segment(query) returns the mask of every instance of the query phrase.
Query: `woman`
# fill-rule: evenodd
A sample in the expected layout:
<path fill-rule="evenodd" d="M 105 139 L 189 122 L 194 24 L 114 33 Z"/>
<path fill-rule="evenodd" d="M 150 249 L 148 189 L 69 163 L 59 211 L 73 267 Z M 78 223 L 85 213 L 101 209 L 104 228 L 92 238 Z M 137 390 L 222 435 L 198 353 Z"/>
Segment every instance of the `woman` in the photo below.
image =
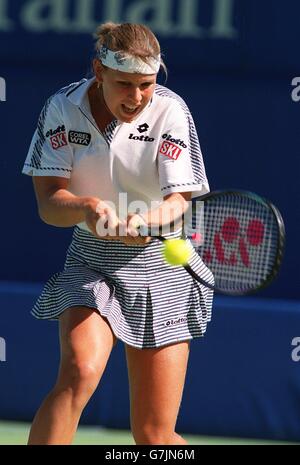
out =
<path fill-rule="evenodd" d="M 73 238 L 68 251 L 64 271 L 53 276 L 46 285 L 33 310 L 33 315 L 39 318 L 59 320 L 60 331 L 61 361 L 57 381 L 34 418 L 28 444 L 70 444 L 75 433 L 82 411 L 99 383 L 112 349 L 118 338 L 125 343 L 130 386 L 131 426 L 136 444 L 187 444 L 174 430 L 182 395 L 189 353 L 189 340 L 204 335 L 212 304 L 212 293 L 193 280 L 182 267 L 171 267 L 163 261 L 160 241 L 139 235 L 138 225 L 151 226 L 171 208 L 184 211 L 191 196 L 207 193 L 208 186 L 195 127 L 189 111 L 182 99 L 166 88 L 156 84 L 157 73 L 163 65 L 158 41 L 151 31 L 143 25 L 106 23 L 97 29 L 96 56 L 93 61 L 94 77 L 65 87 L 49 98 L 43 109 L 28 153 L 23 172 L 32 176 L 41 219 L 49 224 L 61 227 L 75 226 Z M 206 275 L 210 273 L 196 254 L 192 265 Z"/>

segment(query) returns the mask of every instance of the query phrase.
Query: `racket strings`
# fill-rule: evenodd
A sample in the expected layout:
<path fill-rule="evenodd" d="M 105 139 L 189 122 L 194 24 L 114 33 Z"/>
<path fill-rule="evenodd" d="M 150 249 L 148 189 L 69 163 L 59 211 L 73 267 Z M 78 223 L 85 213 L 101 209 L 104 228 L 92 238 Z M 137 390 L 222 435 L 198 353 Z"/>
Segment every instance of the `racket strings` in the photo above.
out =
<path fill-rule="evenodd" d="M 249 289 L 256 288 L 264 281 L 268 279 L 276 261 L 278 245 L 278 229 L 276 220 L 272 211 L 268 206 L 251 198 L 236 195 L 228 196 L 221 198 L 212 198 L 197 204 L 197 208 L 194 208 L 192 218 L 187 227 L 186 232 L 200 256 L 211 270 L 215 279 L 215 286 L 220 289 L 245 292 Z"/>

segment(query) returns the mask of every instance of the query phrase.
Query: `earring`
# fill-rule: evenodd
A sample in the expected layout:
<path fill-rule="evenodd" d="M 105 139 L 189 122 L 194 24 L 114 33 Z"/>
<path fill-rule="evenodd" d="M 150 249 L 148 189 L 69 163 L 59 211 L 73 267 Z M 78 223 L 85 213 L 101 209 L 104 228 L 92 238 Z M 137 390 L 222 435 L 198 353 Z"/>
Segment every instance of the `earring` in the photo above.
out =
<path fill-rule="evenodd" d="M 98 81 L 97 85 L 97 89 L 99 89 L 101 85 L 99 81 Z"/>

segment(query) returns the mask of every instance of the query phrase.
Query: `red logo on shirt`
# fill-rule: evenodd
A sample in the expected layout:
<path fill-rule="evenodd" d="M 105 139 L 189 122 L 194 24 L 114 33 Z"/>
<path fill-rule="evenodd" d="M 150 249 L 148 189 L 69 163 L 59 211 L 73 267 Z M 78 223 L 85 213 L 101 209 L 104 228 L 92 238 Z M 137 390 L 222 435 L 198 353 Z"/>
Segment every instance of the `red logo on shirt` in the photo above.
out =
<path fill-rule="evenodd" d="M 176 145 L 170 142 L 166 141 L 164 141 L 161 147 L 160 152 L 162 154 L 168 157 L 173 160 L 177 160 L 182 151 L 183 150 Z"/>
<path fill-rule="evenodd" d="M 67 143 L 66 132 L 60 132 L 51 137 L 50 138 L 51 145 L 54 150 L 55 150 L 66 145 L 67 145 Z"/>

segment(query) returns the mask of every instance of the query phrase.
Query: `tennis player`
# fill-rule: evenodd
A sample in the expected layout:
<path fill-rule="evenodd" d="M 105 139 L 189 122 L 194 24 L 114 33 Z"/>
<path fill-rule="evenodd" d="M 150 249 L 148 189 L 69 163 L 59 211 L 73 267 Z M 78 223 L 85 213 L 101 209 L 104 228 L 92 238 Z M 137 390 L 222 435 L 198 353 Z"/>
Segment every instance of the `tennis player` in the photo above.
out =
<path fill-rule="evenodd" d="M 139 236 L 139 224 L 153 225 L 151 213 L 180 204 L 183 212 L 190 197 L 206 193 L 209 189 L 193 119 L 184 101 L 177 95 L 156 82 L 160 69 L 166 69 L 160 54 L 160 46 L 154 34 L 144 25 L 106 23 L 98 27 L 96 34 L 96 55 L 93 61 L 94 76 L 66 86 L 48 99 L 41 113 L 23 170 L 25 174 L 32 176 L 40 217 L 47 224 L 62 227 L 75 227 L 71 244 L 68 249 L 64 270 L 54 275 L 47 283 L 32 312 L 36 318 L 58 320 L 60 328 L 61 362 L 56 383 L 36 414 L 30 433 L 29 444 L 71 444 L 82 412 L 101 379 L 112 349 L 117 339 L 125 343 L 130 386 L 131 428 L 136 444 L 186 444 L 185 440 L 174 431 L 183 391 L 191 339 L 203 336 L 211 316 L 212 292 L 194 281 L 181 266 L 173 268 L 165 262 L 161 253 L 161 244 L 158 240 Z M 207 280 L 210 273 L 196 253 L 192 264 Z"/>

